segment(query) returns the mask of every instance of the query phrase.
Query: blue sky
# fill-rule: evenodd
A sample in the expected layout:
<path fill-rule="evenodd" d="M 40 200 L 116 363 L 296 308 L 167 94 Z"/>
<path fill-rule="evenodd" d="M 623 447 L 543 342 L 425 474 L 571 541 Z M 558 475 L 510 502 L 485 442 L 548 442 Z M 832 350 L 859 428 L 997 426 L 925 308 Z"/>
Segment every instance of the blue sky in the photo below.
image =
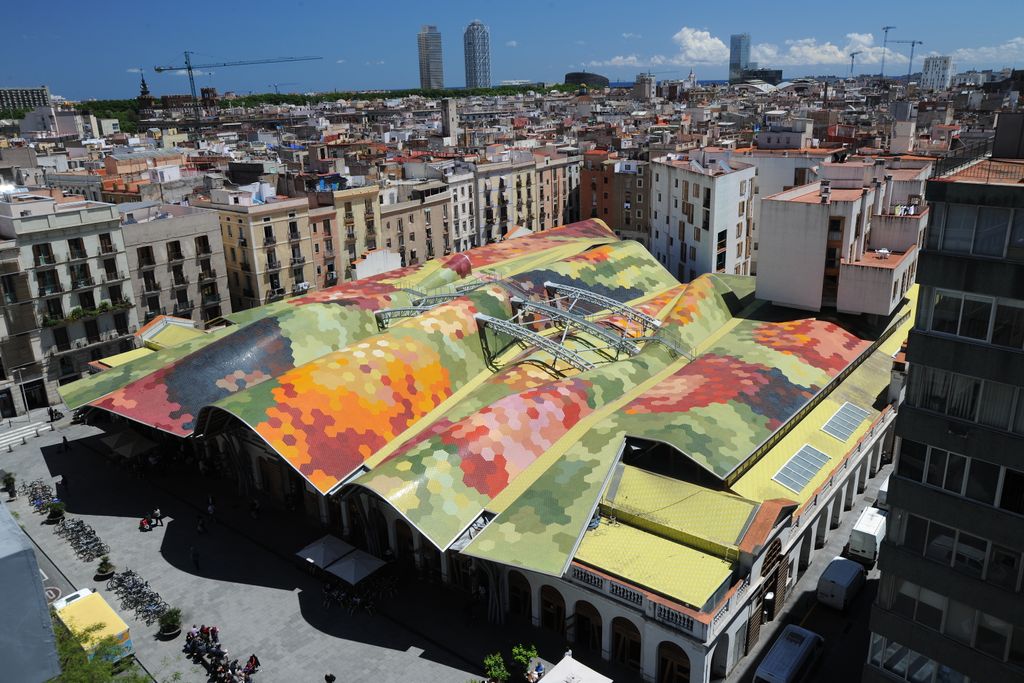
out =
<path fill-rule="evenodd" d="M 971 2 L 899 0 L 881 4 L 794 2 L 782 5 L 742 0 L 708 3 L 654 0 L 639 2 L 521 0 L 511 3 L 393 1 L 375 4 L 348 0 L 146 1 L 116 5 L 49 0 L 43 13 L 37 5 L 21 2 L 5 8 L 0 53 L 0 87 L 48 84 L 53 92 L 74 99 L 136 96 L 141 66 L 155 95 L 188 91 L 184 76 L 151 72 L 156 64 L 181 64 L 183 49 L 193 50 L 199 63 L 291 55 L 321 55 L 318 62 L 208 69 L 198 84 L 239 92 L 290 91 L 417 87 L 416 34 L 421 24 L 436 23 L 443 36 L 445 85 L 464 85 L 462 31 L 472 19 L 481 19 L 491 30 L 492 80 L 521 79 L 557 81 L 568 71 L 586 68 L 619 80 L 631 80 L 638 71 L 652 70 L 659 79 L 684 77 L 692 67 L 699 78 L 725 78 L 730 33 L 750 32 L 753 56 L 764 67 L 782 67 L 786 76 L 849 72 L 849 51 L 860 50 L 856 71 L 877 73 L 881 57 L 882 23 L 896 25 L 889 38 L 924 40 L 915 53 L 915 68 L 926 54 L 953 54 L 959 68 L 1024 67 L 1024 3 L 1019 0 L 975 0 Z M 886 73 L 906 72 L 907 45 L 890 45 Z"/>

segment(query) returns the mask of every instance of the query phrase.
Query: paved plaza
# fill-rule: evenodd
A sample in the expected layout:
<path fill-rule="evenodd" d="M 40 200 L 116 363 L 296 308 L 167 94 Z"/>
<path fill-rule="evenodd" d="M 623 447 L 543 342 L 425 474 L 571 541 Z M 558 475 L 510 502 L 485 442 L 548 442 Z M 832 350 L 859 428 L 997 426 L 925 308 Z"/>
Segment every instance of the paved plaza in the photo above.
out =
<path fill-rule="evenodd" d="M 235 497 L 231 482 L 203 479 L 197 474 L 138 475 L 106 462 L 101 430 L 63 420 L 56 429 L 0 455 L 0 468 L 16 473 L 19 484 L 35 479 L 66 482 L 67 515 L 85 519 L 111 548 L 111 558 L 120 571 L 129 567 L 144 577 L 167 602 L 183 609 L 185 627 L 195 622 L 218 625 L 222 641 L 232 656 L 243 659 L 255 652 L 263 663 L 261 681 L 322 681 L 325 672 L 333 672 L 340 681 L 370 681 L 463 682 L 483 677 L 479 664 L 487 652 L 508 651 L 515 642 L 536 642 L 545 660 L 559 659 L 566 643 L 548 633 L 521 623 L 497 627 L 487 624 L 482 608 L 471 605 L 464 596 L 410 577 L 402 579 L 398 596 L 381 603 L 375 615 L 323 608 L 320 582 L 304 570 L 292 554 L 325 532 L 290 514 L 264 505 L 258 521 L 250 517 L 248 503 Z M 9 504 L 44 555 L 49 587 L 65 585 L 61 592 L 88 587 L 99 589 L 117 610 L 119 600 L 93 579 L 96 563 L 83 563 L 22 496 Z M 182 637 L 167 643 L 156 638 L 157 625 L 147 626 L 125 610 L 118 610 L 130 625 L 140 661 L 156 680 L 204 681 L 204 671 L 181 654 Z M 196 520 L 210 493 L 217 498 L 217 519 L 202 536 L 196 533 Z M 138 519 L 157 505 L 166 516 L 165 525 L 147 533 L 138 532 Z M 630 680 L 599 662 L 587 662 L 624 681 Z M 63 451 L 62 436 L 68 436 L 71 452 Z M 192 547 L 198 552 L 198 568 L 192 564 Z"/>

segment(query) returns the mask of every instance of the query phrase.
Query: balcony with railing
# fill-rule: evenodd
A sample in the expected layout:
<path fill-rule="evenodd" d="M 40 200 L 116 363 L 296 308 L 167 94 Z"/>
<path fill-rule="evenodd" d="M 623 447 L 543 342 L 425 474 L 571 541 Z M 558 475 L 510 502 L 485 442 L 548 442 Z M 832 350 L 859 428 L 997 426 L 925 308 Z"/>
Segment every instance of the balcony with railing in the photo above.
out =
<path fill-rule="evenodd" d="M 173 277 L 173 286 L 177 287 L 181 287 L 189 285 L 189 278 L 186 274 L 182 273 L 176 273 Z"/>
<path fill-rule="evenodd" d="M 126 274 L 119 271 L 105 271 L 102 276 L 102 283 L 107 284 L 125 280 L 127 278 Z"/>
<path fill-rule="evenodd" d="M 155 259 L 151 256 L 147 257 L 139 257 L 139 268 L 151 268 L 156 266 Z"/>
<path fill-rule="evenodd" d="M 156 309 L 150 309 L 146 310 L 144 317 L 145 321 L 148 322 L 161 315 L 166 315 L 166 308 L 161 307 Z"/>
<path fill-rule="evenodd" d="M 263 242 L 264 246 L 270 246 L 276 244 L 276 237 L 273 235 L 266 235 Z"/>
<path fill-rule="evenodd" d="M 91 277 L 79 277 L 72 280 L 72 284 L 71 289 L 72 291 L 90 288 L 95 286 L 95 280 Z"/>
<path fill-rule="evenodd" d="M 267 270 L 272 271 L 276 271 L 282 269 L 282 262 L 276 259 L 267 259 Z"/>
<path fill-rule="evenodd" d="M 299 231 L 289 231 L 288 236 L 288 240 L 292 242 L 301 240 L 302 236 Z"/>
<path fill-rule="evenodd" d="M 222 298 L 219 293 L 211 293 L 209 294 L 203 294 L 201 299 L 203 307 L 218 304 L 221 302 Z"/>
<path fill-rule="evenodd" d="M 68 261 L 84 260 L 88 258 L 88 252 L 83 248 L 71 248 L 68 253 Z"/>
<path fill-rule="evenodd" d="M 184 253 L 180 250 L 173 251 L 169 250 L 168 253 L 168 263 L 174 263 L 184 261 L 185 257 Z"/>
<path fill-rule="evenodd" d="M 239 265 L 240 269 L 244 272 L 248 273 L 252 273 L 252 265 L 248 262 L 242 261 Z"/>
<path fill-rule="evenodd" d="M 208 256 L 212 254 L 212 249 L 208 243 L 197 243 L 196 248 L 196 256 L 199 257 Z"/>
<path fill-rule="evenodd" d="M 191 312 L 194 308 L 191 300 L 184 300 L 182 301 L 176 301 L 174 305 L 174 313 L 177 314 L 187 313 Z"/>
<path fill-rule="evenodd" d="M 238 238 L 238 246 L 242 248 L 247 248 L 248 246 L 248 240 L 246 237 L 240 236 Z"/>
<path fill-rule="evenodd" d="M 143 288 L 144 292 L 149 293 L 155 293 L 160 291 L 161 287 L 159 281 L 153 280 L 143 280 Z"/>
<path fill-rule="evenodd" d="M 306 261 L 306 257 L 302 255 L 292 256 L 290 262 L 292 266 L 304 264 Z"/>
<path fill-rule="evenodd" d="M 101 242 L 97 250 L 97 256 L 102 256 L 115 254 L 118 251 L 113 243 L 103 243 Z"/>
<path fill-rule="evenodd" d="M 209 281 L 216 280 L 217 276 L 217 272 L 216 269 L 208 269 L 210 270 L 200 271 L 198 278 L 200 282 L 205 282 Z"/>
<path fill-rule="evenodd" d="M 33 260 L 34 266 L 39 267 L 53 265 L 56 263 L 55 256 L 51 253 L 47 253 L 45 254 L 37 254 Z"/>
<path fill-rule="evenodd" d="M 137 326 L 132 326 L 99 332 L 93 335 L 89 335 L 84 339 L 71 340 L 66 343 L 55 343 L 51 345 L 48 351 L 48 356 L 54 356 L 74 351 L 87 349 L 95 345 L 119 340 L 134 334 L 137 330 Z"/>
<path fill-rule="evenodd" d="M 333 259 L 335 255 L 335 253 L 333 249 L 325 249 L 323 252 L 325 260 L 326 259 Z"/>
<path fill-rule="evenodd" d="M 52 281 L 50 282 L 39 282 L 38 286 L 39 296 L 50 296 L 59 294 L 63 292 L 63 285 L 58 281 Z"/>

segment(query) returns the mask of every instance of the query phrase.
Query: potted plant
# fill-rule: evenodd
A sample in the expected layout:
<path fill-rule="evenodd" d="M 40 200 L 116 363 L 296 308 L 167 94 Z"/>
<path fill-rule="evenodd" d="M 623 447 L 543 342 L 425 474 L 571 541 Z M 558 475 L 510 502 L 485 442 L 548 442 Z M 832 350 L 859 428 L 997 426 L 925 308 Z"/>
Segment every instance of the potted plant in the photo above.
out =
<path fill-rule="evenodd" d="M 3 489 L 7 491 L 11 500 L 13 500 L 16 496 L 16 485 L 15 476 L 11 473 L 5 473 L 3 480 Z"/>
<path fill-rule="evenodd" d="M 501 653 L 495 653 L 486 656 L 484 659 L 484 672 L 489 681 L 496 683 L 506 683 L 509 679 L 511 675 L 507 668 Z"/>
<path fill-rule="evenodd" d="M 62 501 L 54 500 L 46 505 L 46 509 L 48 513 L 48 521 L 56 523 L 63 518 L 66 510 L 66 506 Z"/>
<path fill-rule="evenodd" d="M 100 560 L 95 578 L 98 581 L 105 581 L 112 577 L 115 572 L 116 567 L 110 560 L 109 555 L 103 555 Z"/>
<path fill-rule="evenodd" d="M 168 639 L 172 639 L 178 636 L 181 631 L 182 614 L 180 608 L 168 608 L 159 618 L 159 623 L 160 627 L 159 634 L 162 638 Z"/>
<path fill-rule="evenodd" d="M 518 673 L 525 677 L 529 672 L 530 666 L 534 659 L 538 657 L 538 651 L 535 645 L 531 645 L 525 646 L 521 644 L 517 644 L 512 649 L 512 659 L 516 666 Z"/>

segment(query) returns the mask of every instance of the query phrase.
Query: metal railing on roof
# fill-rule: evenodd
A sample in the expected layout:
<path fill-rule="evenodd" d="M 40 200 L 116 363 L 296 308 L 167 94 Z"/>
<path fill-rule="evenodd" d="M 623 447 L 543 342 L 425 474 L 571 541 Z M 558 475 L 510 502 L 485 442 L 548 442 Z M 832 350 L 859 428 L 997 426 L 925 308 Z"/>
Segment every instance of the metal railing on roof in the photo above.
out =
<path fill-rule="evenodd" d="M 932 168 L 930 179 L 939 178 L 964 168 L 991 154 L 993 139 L 989 138 L 962 147 L 952 154 L 936 161 Z"/>
<path fill-rule="evenodd" d="M 496 318 L 482 314 L 478 314 L 474 317 L 484 326 L 492 329 L 496 332 L 507 335 L 518 341 L 532 345 L 546 352 L 555 358 L 564 362 L 580 371 L 586 371 L 592 369 L 596 366 L 581 356 L 576 352 L 566 347 L 557 341 L 548 338 L 536 333 L 524 326 L 510 321 Z"/>

